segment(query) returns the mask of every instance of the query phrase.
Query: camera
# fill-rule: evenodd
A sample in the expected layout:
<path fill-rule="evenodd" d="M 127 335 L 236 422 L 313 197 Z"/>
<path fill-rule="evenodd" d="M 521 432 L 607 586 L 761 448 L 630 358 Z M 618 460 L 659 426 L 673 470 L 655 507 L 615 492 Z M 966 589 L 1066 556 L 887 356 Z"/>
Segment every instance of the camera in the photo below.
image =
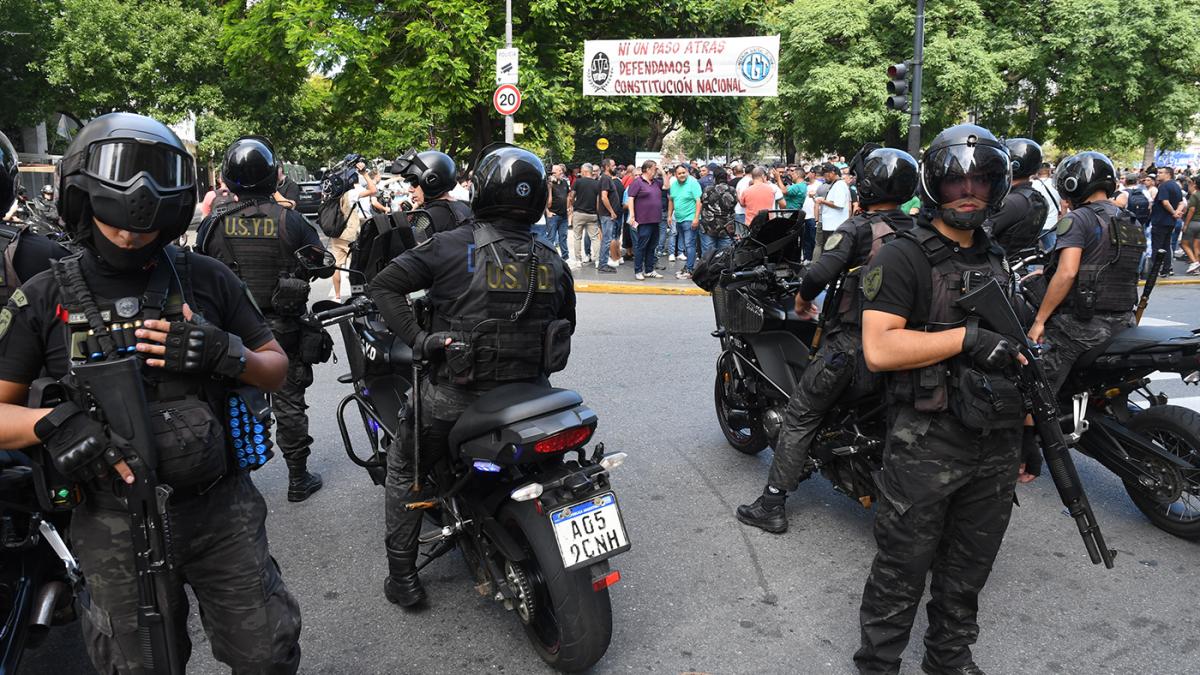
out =
<path fill-rule="evenodd" d="M 362 155 L 353 153 L 345 156 L 345 158 L 327 171 L 321 183 L 321 194 L 322 202 L 327 202 L 338 199 L 358 183 L 359 177 L 357 163 L 364 160 Z"/>

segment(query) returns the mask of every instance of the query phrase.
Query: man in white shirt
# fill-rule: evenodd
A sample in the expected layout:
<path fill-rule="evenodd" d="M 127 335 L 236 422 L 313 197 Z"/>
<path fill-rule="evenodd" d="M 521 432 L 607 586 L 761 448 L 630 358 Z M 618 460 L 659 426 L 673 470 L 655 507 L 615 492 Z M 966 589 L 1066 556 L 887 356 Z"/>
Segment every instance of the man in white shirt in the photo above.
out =
<path fill-rule="evenodd" d="M 823 197 L 818 197 L 814 200 L 820 207 L 820 229 L 817 234 L 817 242 L 814 248 L 813 261 L 817 260 L 824 245 L 825 238 L 834 232 L 846 220 L 850 217 L 851 205 L 851 196 L 848 183 L 840 178 L 840 173 L 837 167 L 831 163 L 826 163 L 821 169 L 826 182 L 830 185 L 828 193 Z"/>
<path fill-rule="evenodd" d="M 470 203 L 471 199 L 470 192 L 470 176 L 464 174 L 458 178 L 457 185 L 450 192 L 451 197 L 455 200 Z"/>
<path fill-rule="evenodd" d="M 1063 215 L 1061 198 L 1055 187 L 1051 172 L 1051 166 L 1047 163 L 1043 163 L 1039 169 L 1037 176 L 1031 182 L 1032 186 L 1046 198 L 1050 207 L 1047 211 L 1047 214 L 1040 239 L 1044 250 L 1053 250 L 1056 238 L 1055 227 Z"/>

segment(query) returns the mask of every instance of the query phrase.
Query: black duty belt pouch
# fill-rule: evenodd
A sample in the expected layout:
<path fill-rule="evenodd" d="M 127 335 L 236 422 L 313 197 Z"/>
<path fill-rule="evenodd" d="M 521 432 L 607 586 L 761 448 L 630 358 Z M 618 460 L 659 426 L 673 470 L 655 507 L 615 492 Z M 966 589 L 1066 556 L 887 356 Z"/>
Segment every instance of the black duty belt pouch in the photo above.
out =
<path fill-rule="evenodd" d="M 301 279 L 289 277 L 281 277 L 277 283 L 271 299 L 271 307 L 273 312 L 281 316 L 297 317 L 305 313 L 310 290 L 309 283 Z"/>
<path fill-rule="evenodd" d="M 1021 394 L 1015 383 L 1002 375 L 986 373 L 975 368 L 962 368 L 955 379 L 950 396 L 950 410 L 963 425 L 974 431 L 985 432 L 1000 428 L 1014 428 L 1025 418 Z"/>
<path fill-rule="evenodd" d="M 451 383 L 457 385 L 468 385 L 474 382 L 476 378 L 475 366 L 476 362 L 476 349 L 474 345 L 469 345 L 458 342 L 454 342 L 445 348 L 446 371 Z"/>
<path fill-rule="evenodd" d="M 306 324 L 301 324 L 299 347 L 299 356 L 302 362 L 308 365 L 313 365 L 326 362 L 332 357 L 334 343 L 332 336 L 323 327 Z"/>
<path fill-rule="evenodd" d="M 947 409 L 947 388 L 946 383 L 947 375 L 945 366 L 938 364 L 917 370 L 912 376 L 913 380 L 913 404 L 916 411 L 929 413 L 942 412 Z"/>
<path fill-rule="evenodd" d="M 150 424 L 158 454 L 157 478 L 174 488 L 203 487 L 213 484 L 227 472 L 228 456 L 222 426 L 208 404 L 201 400 L 192 398 L 150 403 Z"/>
<path fill-rule="evenodd" d="M 1027 302 L 1035 307 L 1040 307 L 1043 301 L 1048 288 L 1048 281 L 1044 274 L 1036 274 L 1022 281 L 1022 292 Z"/>
<path fill-rule="evenodd" d="M 1086 322 L 1091 320 L 1095 316 L 1096 293 L 1094 289 L 1090 288 L 1084 288 L 1081 282 L 1077 280 L 1075 290 L 1073 291 L 1074 297 L 1072 305 L 1072 313 L 1078 320 Z"/>
<path fill-rule="evenodd" d="M 543 369 L 547 374 L 558 372 L 565 368 L 570 357 L 572 329 L 570 321 L 565 319 L 558 319 L 548 323 L 545 333 L 543 348 Z"/>

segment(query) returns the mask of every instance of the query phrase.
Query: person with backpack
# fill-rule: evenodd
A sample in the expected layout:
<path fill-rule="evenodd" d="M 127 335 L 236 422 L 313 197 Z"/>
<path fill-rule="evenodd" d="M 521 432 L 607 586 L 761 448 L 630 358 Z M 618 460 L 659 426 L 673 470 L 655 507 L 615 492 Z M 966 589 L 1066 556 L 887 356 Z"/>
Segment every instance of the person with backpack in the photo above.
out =
<path fill-rule="evenodd" d="M 341 196 L 340 209 L 345 225 L 341 233 L 330 237 L 330 251 L 334 254 L 336 267 L 345 268 L 349 259 L 350 247 L 357 238 L 362 222 L 371 217 L 370 199 L 377 193 L 377 186 L 367 171 L 365 162 L 359 161 L 356 166 L 360 182 Z M 341 273 L 333 275 L 332 280 L 334 299 L 339 302 L 342 300 L 341 287 Z"/>
<path fill-rule="evenodd" d="M 1051 164 L 1043 162 L 1038 170 L 1036 178 L 1031 179 L 1031 185 L 1046 198 L 1049 205 L 1046 215 L 1046 219 L 1043 225 L 1040 243 L 1042 250 L 1048 252 L 1053 250 L 1056 237 L 1056 225 L 1061 217 L 1065 212 L 1062 206 L 1062 200 L 1054 184 Z"/>

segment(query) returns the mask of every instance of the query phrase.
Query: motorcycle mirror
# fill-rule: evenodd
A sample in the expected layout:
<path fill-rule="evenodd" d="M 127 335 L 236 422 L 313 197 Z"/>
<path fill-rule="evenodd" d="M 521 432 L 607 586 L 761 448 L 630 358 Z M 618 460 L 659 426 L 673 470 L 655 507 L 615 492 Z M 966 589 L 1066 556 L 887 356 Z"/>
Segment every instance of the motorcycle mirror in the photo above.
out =
<path fill-rule="evenodd" d="M 334 256 L 332 253 L 317 245 L 310 244 L 301 247 L 296 250 L 294 254 L 296 258 L 306 270 L 314 271 L 328 269 L 334 267 L 336 263 Z"/>

